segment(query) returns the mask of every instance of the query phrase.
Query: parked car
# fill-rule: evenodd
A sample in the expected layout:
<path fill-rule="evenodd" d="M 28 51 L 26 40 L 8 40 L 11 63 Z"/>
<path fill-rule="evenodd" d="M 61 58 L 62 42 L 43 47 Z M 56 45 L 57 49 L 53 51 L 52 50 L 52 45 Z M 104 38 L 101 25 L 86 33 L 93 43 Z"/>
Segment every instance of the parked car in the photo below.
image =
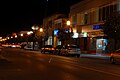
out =
<path fill-rule="evenodd" d="M 21 48 L 20 44 L 11 44 L 10 46 L 13 48 Z"/>
<path fill-rule="evenodd" d="M 50 53 L 54 53 L 54 49 L 55 50 L 53 46 L 51 45 L 45 45 L 45 46 L 41 48 L 41 53 L 46 53 L 46 52 Z"/>
<path fill-rule="evenodd" d="M 24 47 L 25 50 L 33 50 L 33 46 L 30 44 L 26 44 Z"/>
<path fill-rule="evenodd" d="M 111 63 L 115 63 L 119 62 L 120 64 L 120 49 L 116 50 L 115 52 L 111 53 L 110 60 Z"/>
<path fill-rule="evenodd" d="M 69 56 L 73 56 L 80 57 L 80 52 L 81 54 L 80 48 L 76 45 L 66 45 L 62 47 L 61 50 L 60 54 L 63 55 Z"/>
<path fill-rule="evenodd" d="M 26 44 L 22 44 L 20 45 L 22 50 L 23 49 L 25 49 L 23 48 L 27 45 Z"/>
<path fill-rule="evenodd" d="M 53 49 L 55 49 L 54 52 L 54 54 L 60 55 L 61 49 L 64 47 L 62 45 L 58 45 Z"/>

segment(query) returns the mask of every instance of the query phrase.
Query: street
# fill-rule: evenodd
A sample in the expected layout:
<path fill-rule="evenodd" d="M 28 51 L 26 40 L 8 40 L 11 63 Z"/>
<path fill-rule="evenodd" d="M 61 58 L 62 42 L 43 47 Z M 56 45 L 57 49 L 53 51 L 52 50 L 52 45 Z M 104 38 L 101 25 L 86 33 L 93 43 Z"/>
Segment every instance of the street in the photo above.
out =
<path fill-rule="evenodd" d="M 10 48 L 3 48 L 1 54 L 2 58 L 0 61 L 0 80 L 120 80 L 120 65 L 118 64 L 110 64 L 109 60 L 105 60 L 93 59 L 85 58 L 67 57 L 61 56 L 49 54 L 43 54 L 37 51 L 32 51 L 20 49 Z"/>

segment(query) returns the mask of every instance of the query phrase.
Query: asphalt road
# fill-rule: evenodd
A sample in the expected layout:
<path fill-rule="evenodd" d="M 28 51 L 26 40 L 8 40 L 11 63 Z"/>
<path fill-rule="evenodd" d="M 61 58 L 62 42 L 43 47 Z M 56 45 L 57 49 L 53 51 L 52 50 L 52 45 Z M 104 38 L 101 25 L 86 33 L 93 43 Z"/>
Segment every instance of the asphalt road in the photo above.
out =
<path fill-rule="evenodd" d="M 83 58 L 67 57 L 54 55 L 48 54 L 43 54 L 39 52 L 23 50 L 19 49 L 5 48 L 7 49 L 3 49 L 1 54 L 2 58 L 0 60 L 0 80 L 120 80 L 120 65 L 118 64 L 114 65 L 109 63 L 109 61 L 105 60 L 93 59 Z"/>

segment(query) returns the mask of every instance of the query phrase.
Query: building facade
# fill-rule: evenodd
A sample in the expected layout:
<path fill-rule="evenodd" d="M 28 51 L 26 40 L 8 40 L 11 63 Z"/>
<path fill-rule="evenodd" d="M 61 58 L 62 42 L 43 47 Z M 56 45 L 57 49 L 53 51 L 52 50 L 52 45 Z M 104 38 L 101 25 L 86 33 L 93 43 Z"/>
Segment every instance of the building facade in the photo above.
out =
<path fill-rule="evenodd" d="M 44 28 L 48 31 L 48 35 L 49 37 L 47 41 L 46 40 L 45 45 L 53 45 L 55 48 L 57 45 L 61 45 L 61 40 L 60 42 L 57 38 L 57 33 L 59 28 L 63 28 L 67 30 L 69 29 L 66 27 L 66 24 L 67 16 L 63 14 L 54 14 L 50 16 L 43 19 L 43 24 Z"/>
<path fill-rule="evenodd" d="M 81 50 L 86 51 L 96 52 L 97 50 L 97 53 L 102 53 L 105 49 L 107 43 L 107 39 L 104 39 L 105 36 L 107 36 L 103 33 L 101 27 L 102 29 L 102 24 L 104 24 L 104 22 L 108 16 L 112 15 L 112 13 L 117 11 L 120 10 L 119 0 L 84 0 L 70 7 L 70 11 L 69 16 L 71 22 L 72 22 L 71 26 L 76 29 L 76 30 L 79 35 L 79 43 L 80 41 L 79 45 L 81 46 Z"/>

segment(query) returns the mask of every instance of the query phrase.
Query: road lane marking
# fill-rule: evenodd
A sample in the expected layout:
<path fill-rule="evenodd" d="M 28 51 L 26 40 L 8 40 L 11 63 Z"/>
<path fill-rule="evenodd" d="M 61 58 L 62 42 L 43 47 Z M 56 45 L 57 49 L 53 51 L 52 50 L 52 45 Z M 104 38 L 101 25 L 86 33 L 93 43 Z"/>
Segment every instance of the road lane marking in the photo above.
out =
<path fill-rule="evenodd" d="M 118 74 L 107 72 L 104 71 L 91 68 L 80 66 L 78 67 L 80 67 L 84 69 L 85 69 L 98 72 L 111 75 L 115 76 L 120 77 L 120 74 Z"/>
<path fill-rule="evenodd" d="M 52 56 L 49 61 L 49 64 L 51 62 L 52 58 Z"/>

